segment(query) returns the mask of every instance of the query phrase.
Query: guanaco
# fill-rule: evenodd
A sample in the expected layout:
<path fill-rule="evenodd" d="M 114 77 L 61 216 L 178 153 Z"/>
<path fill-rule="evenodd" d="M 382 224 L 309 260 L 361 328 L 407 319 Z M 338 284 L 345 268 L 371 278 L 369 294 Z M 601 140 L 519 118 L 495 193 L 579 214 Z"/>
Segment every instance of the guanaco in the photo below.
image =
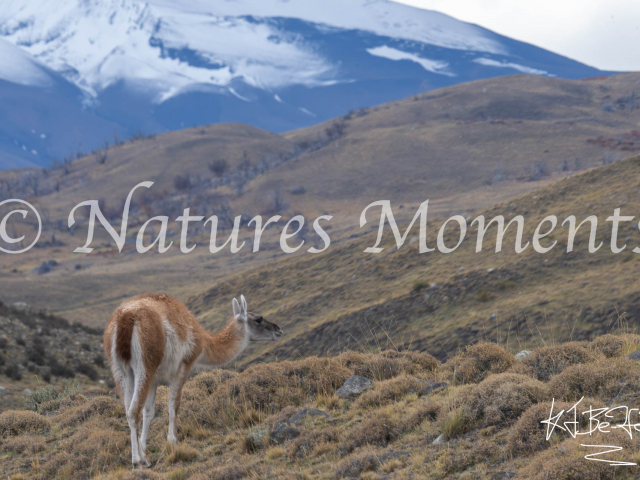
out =
<path fill-rule="evenodd" d="M 104 335 L 104 350 L 110 364 L 112 373 L 124 403 L 131 434 L 132 460 L 133 469 L 148 467 L 150 463 L 146 456 L 146 446 L 150 425 L 155 413 L 156 390 L 159 383 L 166 383 L 170 386 L 169 410 L 168 444 L 176 444 L 176 418 L 180 403 L 181 391 L 194 364 L 209 366 L 221 366 L 235 359 L 247 346 L 250 341 L 274 341 L 280 338 L 283 332 L 277 325 L 254 313 L 248 312 L 245 297 L 241 295 L 241 304 L 234 298 L 232 302 L 233 316 L 222 330 L 214 334 L 207 331 L 202 327 L 184 304 L 165 294 L 144 294 L 123 303 L 116 309 L 107 324 Z"/>

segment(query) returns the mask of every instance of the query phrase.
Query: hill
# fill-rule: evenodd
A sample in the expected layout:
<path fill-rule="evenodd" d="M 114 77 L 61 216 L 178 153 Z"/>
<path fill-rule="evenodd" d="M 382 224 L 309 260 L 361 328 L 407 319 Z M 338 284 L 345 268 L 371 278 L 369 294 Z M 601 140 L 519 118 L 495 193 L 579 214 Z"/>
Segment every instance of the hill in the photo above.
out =
<path fill-rule="evenodd" d="M 0 411 L 13 407 L 25 408 L 33 401 L 32 392 L 46 384 L 44 391 L 53 389 L 68 390 L 76 390 L 80 388 L 93 395 L 108 392 L 108 386 L 114 388 L 102 349 L 102 331 L 77 324 L 72 324 L 62 318 L 43 311 L 34 310 L 25 304 L 6 305 L 0 302 L 0 328 L 2 333 L 0 337 Z"/>
<path fill-rule="evenodd" d="M 128 428 L 121 402 L 109 394 L 88 398 L 76 392 L 63 394 L 57 401 L 39 403 L 30 410 L 11 410 L 0 413 L 0 474 L 9 478 L 194 479 L 286 478 L 323 479 L 356 478 L 376 479 L 443 478 L 565 478 L 587 480 L 634 478 L 634 466 L 616 466 L 584 458 L 614 444 L 623 448 L 600 457 L 609 461 L 634 462 L 640 453 L 637 445 L 623 429 L 626 416 L 607 409 L 638 401 L 640 365 L 625 356 L 639 345 L 639 335 L 603 335 L 591 342 L 573 342 L 543 347 L 517 355 L 495 343 L 477 343 L 454 354 L 443 364 L 426 353 L 389 351 L 370 353 L 347 351 L 338 356 L 256 365 L 240 373 L 223 369 L 199 374 L 186 383 L 178 423 L 179 443 L 174 448 L 166 445 L 168 387 L 159 387 L 156 419 L 151 425 L 147 454 L 153 466 L 148 470 L 131 472 Z M 582 407 L 602 408 L 610 415 L 607 433 L 597 432 L 587 437 L 590 445 L 602 445 L 601 449 L 586 448 L 580 438 L 571 438 L 565 427 L 574 418 L 569 408 L 583 396 Z M 354 373 L 370 380 L 367 390 L 344 397 L 339 389 Z M 552 412 L 562 415 L 548 442 L 543 422 Z M 585 434 L 593 425 L 585 414 L 579 413 L 575 428 Z"/>
<path fill-rule="evenodd" d="M 10 302 L 24 301 L 37 308 L 47 307 L 73 321 L 100 327 L 122 298 L 144 291 L 166 290 L 184 300 L 211 287 L 214 281 L 284 257 L 278 245 L 279 228 L 267 231 L 259 255 L 246 249 L 234 255 L 223 252 L 212 256 L 202 247 L 185 256 L 174 247 L 164 255 L 134 254 L 129 243 L 124 254 L 114 255 L 114 241 L 101 232 L 96 241 L 97 248 L 90 256 L 71 253 L 85 238 L 86 219 L 78 215 L 79 228 L 70 232 L 66 226 L 68 213 L 75 204 L 90 199 L 99 199 L 108 217 L 117 225 L 125 197 L 132 187 L 145 179 L 156 182 L 150 191 L 135 195 L 130 241 L 141 224 L 152 215 L 168 215 L 173 219 L 188 205 L 193 213 L 209 216 L 215 213 L 229 221 L 238 216 L 283 214 L 285 220 L 300 212 L 308 219 L 327 213 L 334 215 L 332 240 L 339 243 L 361 233 L 357 227 L 359 212 L 371 201 L 387 198 L 403 210 L 396 210 L 400 223 L 410 220 L 417 205 L 429 197 L 431 215 L 469 214 L 583 171 L 633 154 L 638 147 L 637 131 L 640 113 L 634 94 L 640 83 L 638 74 L 628 74 L 577 82 L 521 75 L 473 82 L 349 114 L 313 128 L 277 135 L 245 125 L 225 124 L 137 138 L 45 171 L 9 171 L 0 175 L 3 196 L 28 198 L 45 214 L 47 226 L 38 247 L 25 254 L 0 257 L 4 298 Z M 193 233 L 203 246 L 208 243 L 208 231 L 203 228 Z M 179 230 L 172 224 L 168 240 L 178 240 Z M 240 236 L 249 241 L 254 231 L 243 227 Z M 56 267 L 39 268 L 53 260 Z M 26 226 L 25 233 L 33 234 L 33 226 Z"/>
<path fill-rule="evenodd" d="M 519 254 L 514 251 L 516 228 L 507 229 L 501 253 L 495 253 L 496 223 L 486 232 L 482 252 L 476 253 L 477 225 L 468 228 L 465 241 L 452 253 L 431 252 L 419 254 L 417 241 L 408 240 L 418 232 L 417 225 L 398 251 L 388 226 L 383 241 L 384 252 L 377 254 L 364 253 L 365 248 L 373 246 L 376 235 L 370 233 L 316 256 L 309 255 L 286 259 L 228 278 L 189 300 L 188 305 L 200 320 L 215 328 L 228 308 L 228 299 L 235 292 L 250 292 L 249 306 L 280 325 L 286 333 L 277 345 L 252 345 L 241 363 L 293 359 L 311 354 L 320 355 L 334 353 L 344 348 L 376 348 L 380 346 L 427 351 L 442 360 L 462 346 L 481 338 L 529 347 L 540 341 L 538 332 L 553 340 L 587 339 L 610 331 L 621 323 L 636 327 L 640 318 L 639 298 L 635 288 L 636 253 L 631 252 L 640 242 L 635 222 L 621 222 L 618 244 L 629 244 L 622 253 L 611 253 L 611 222 L 604 221 L 619 207 L 622 215 L 634 215 L 640 208 L 637 192 L 640 181 L 640 157 L 635 157 L 576 175 L 478 213 L 488 221 L 502 214 L 507 222 L 519 214 L 525 218 L 523 242 L 530 242 L 537 225 L 548 215 L 557 215 L 558 225 L 548 239 L 558 242 L 551 251 L 541 255 L 530 246 Z M 561 227 L 563 219 L 574 214 L 579 222 L 591 214 L 598 218 L 597 239 L 605 245 L 595 253 L 588 253 L 588 229 L 578 230 L 573 252 L 567 253 L 568 226 Z M 432 219 L 428 227 L 428 246 L 435 248 L 435 237 L 442 220 Z M 444 237 L 445 244 L 453 246 L 458 240 L 458 228 L 450 225 Z M 370 229 L 378 229 L 378 214 L 370 213 Z"/>
<path fill-rule="evenodd" d="M 47 164 L 72 152 L 93 150 L 112 138 L 114 129 L 122 139 L 141 132 L 150 134 L 220 122 L 240 122 L 277 132 L 308 126 L 365 106 L 383 103 L 445 86 L 518 72 L 575 79 L 609 74 L 570 59 L 435 12 L 388 1 L 371 2 L 359 0 L 288 2 L 277 1 L 191 2 L 178 1 L 94 0 L 88 4 L 70 0 L 61 0 L 54 5 L 44 1 L 7 0 L 0 11 L 0 41 L 13 45 L 25 59 L 18 64 L 16 55 L 0 55 L 0 94 L 5 122 L 0 129 L 0 168 Z M 56 82 L 41 82 L 22 88 L 34 64 L 56 77 Z"/>

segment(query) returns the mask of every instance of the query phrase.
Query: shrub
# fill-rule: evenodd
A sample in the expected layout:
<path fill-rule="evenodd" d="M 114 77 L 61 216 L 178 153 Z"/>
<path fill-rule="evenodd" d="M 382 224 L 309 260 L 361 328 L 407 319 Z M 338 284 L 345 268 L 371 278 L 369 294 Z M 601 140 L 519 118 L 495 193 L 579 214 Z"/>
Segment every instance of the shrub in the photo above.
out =
<path fill-rule="evenodd" d="M 380 462 L 376 453 L 370 450 L 366 450 L 366 451 L 355 454 L 341 461 L 338 465 L 335 474 L 336 478 L 348 478 L 355 477 L 360 478 L 360 473 L 367 471 L 375 470 L 380 466 Z"/>
<path fill-rule="evenodd" d="M 484 342 L 481 342 L 474 345 L 469 346 L 463 351 L 459 353 L 445 364 L 445 368 L 453 373 L 454 380 L 458 383 L 478 383 L 489 373 L 501 373 L 511 368 L 515 361 L 514 356 L 497 344 Z"/>
<path fill-rule="evenodd" d="M 87 376 L 90 380 L 94 381 L 98 380 L 99 375 L 97 371 L 91 365 L 83 363 L 78 363 L 75 370 L 78 374 L 82 374 Z"/>
<path fill-rule="evenodd" d="M 41 407 L 45 404 L 57 400 L 68 397 L 74 397 L 81 392 L 77 383 L 66 382 L 62 389 L 58 386 L 54 386 L 48 385 L 37 389 L 28 396 L 28 409 L 42 413 Z"/>
<path fill-rule="evenodd" d="M 288 452 L 289 456 L 293 458 L 299 458 L 306 457 L 326 445 L 337 441 L 339 437 L 338 431 L 332 427 L 328 427 L 321 430 L 304 430 L 300 436 L 289 443 Z"/>
<path fill-rule="evenodd" d="M 414 290 L 412 291 L 419 291 L 427 287 L 429 285 L 425 282 L 421 281 L 416 281 L 413 285 L 412 289 Z"/>
<path fill-rule="evenodd" d="M 594 352 L 603 354 L 605 357 L 612 358 L 627 355 L 640 348 L 640 335 L 634 334 L 629 334 L 617 335 L 608 334 L 599 336 L 588 345 Z"/>
<path fill-rule="evenodd" d="M 360 375 L 371 379 L 380 381 L 395 377 L 402 373 L 413 374 L 432 372 L 438 367 L 439 363 L 434 357 L 425 352 L 400 352 L 393 350 L 387 350 L 378 354 L 349 351 L 335 357 L 336 361 L 353 371 L 353 374 Z"/>
<path fill-rule="evenodd" d="M 549 383 L 549 388 L 556 398 L 560 398 L 567 401 L 579 399 L 583 396 L 614 398 L 622 390 L 631 387 L 635 390 L 640 389 L 640 368 L 635 361 L 625 358 L 603 360 L 592 364 L 576 365 L 567 368 L 562 372 L 552 377 Z"/>
<path fill-rule="evenodd" d="M 546 401 L 532 406 L 523 413 L 515 424 L 511 429 L 507 437 L 507 444 L 510 451 L 515 454 L 529 453 L 542 450 L 549 447 L 552 443 L 546 440 L 546 435 L 547 425 L 540 422 L 550 417 L 552 405 L 552 401 Z M 556 415 L 563 410 L 566 412 L 573 407 L 573 403 L 557 401 L 553 402 L 553 415 Z M 555 435 L 555 441 L 569 436 L 569 434 L 555 427 L 553 435 Z M 604 406 L 599 402 L 585 397 L 582 404 L 597 407 Z M 582 427 L 588 423 L 588 415 L 579 415 L 578 418 Z M 573 412 L 564 413 L 564 421 L 569 419 L 568 414 L 573 420 Z"/>
<path fill-rule="evenodd" d="M 622 448 L 616 452 L 610 452 L 602 457 L 596 457 L 592 460 L 600 458 L 621 462 L 637 461 L 638 449 L 637 441 L 630 439 L 629 435 L 623 430 L 615 430 L 606 433 L 602 432 L 595 432 L 588 439 L 588 444 L 602 446 L 598 448 L 589 448 L 580 444 L 585 442 L 585 438 L 570 438 L 535 456 L 526 468 L 521 469 L 521 477 L 536 480 L 558 479 L 571 480 L 612 480 L 618 478 L 632 478 L 633 474 L 624 466 L 617 468 L 603 461 L 589 461 L 584 459 L 586 455 L 607 451 L 606 445 L 615 445 Z"/>
<path fill-rule="evenodd" d="M 492 375 L 480 383 L 461 390 L 454 398 L 457 405 L 463 406 L 465 413 L 465 419 L 467 423 L 477 423 L 481 426 L 497 425 L 515 420 L 531 406 L 549 398 L 549 390 L 546 385 L 541 382 L 524 375 L 509 373 Z"/>
<path fill-rule="evenodd" d="M 32 454 L 44 451 L 46 438 L 43 436 L 36 436 L 30 435 L 28 436 L 19 436 L 6 439 L 2 444 L 2 451 L 18 453 L 18 454 L 27 453 Z"/>
<path fill-rule="evenodd" d="M 390 442 L 399 436 L 402 431 L 402 426 L 398 421 L 391 418 L 386 414 L 382 413 L 368 419 L 353 427 L 348 431 L 344 438 L 344 442 L 340 448 L 343 453 L 349 453 L 360 446 L 367 445 L 372 445 L 385 446 Z"/>
<path fill-rule="evenodd" d="M 427 382 L 404 374 L 397 377 L 384 381 L 376 383 L 373 389 L 366 391 L 356 400 L 355 405 L 360 408 L 367 407 L 377 407 L 395 402 L 407 395 L 411 393 L 421 395 L 430 384 Z"/>
<path fill-rule="evenodd" d="M 520 370 L 530 374 L 539 380 L 547 381 L 553 375 L 561 372 L 566 368 L 572 365 L 595 361 L 601 355 L 588 348 L 587 342 L 570 342 L 558 345 L 538 348 L 520 362 Z"/>
<path fill-rule="evenodd" d="M 82 403 L 69 410 L 65 410 L 58 418 L 59 422 L 62 427 L 67 427 L 79 424 L 95 416 L 103 418 L 110 417 L 124 417 L 125 414 L 122 402 L 112 397 L 102 396 L 98 396 Z"/>
<path fill-rule="evenodd" d="M 9 410 L 0 414 L 0 435 L 18 435 L 25 432 L 29 432 L 42 431 L 50 426 L 50 421 L 45 417 L 35 412 L 29 411 L 19 411 Z"/>
<path fill-rule="evenodd" d="M 75 377 L 75 373 L 68 365 L 59 363 L 55 357 L 51 357 L 49 360 L 51 372 L 55 376 L 63 378 L 71 378 Z"/>
<path fill-rule="evenodd" d="M 13 380 L 14 380 L 18 381 L 22 379 L 22 376 L 19 365 L 13 362 L 8 364 L 5 368 L 4 372 L 6 376 Z"/>

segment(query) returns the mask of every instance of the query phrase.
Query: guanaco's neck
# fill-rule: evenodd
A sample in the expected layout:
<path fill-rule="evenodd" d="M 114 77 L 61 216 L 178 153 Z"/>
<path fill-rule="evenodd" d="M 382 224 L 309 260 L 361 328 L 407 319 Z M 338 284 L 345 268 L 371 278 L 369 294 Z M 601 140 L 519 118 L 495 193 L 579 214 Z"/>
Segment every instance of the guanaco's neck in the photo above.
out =
<path fill-rule="evenodd" d="M 235 319 L 231 319 L 223 329 L 216 333 L 211 333 L 202 328 L 203 352 L 199 359 L 198 363 L 210 366 L 221 366 L 230 362 L 240 354 L 248 344 L 248 340 L 246 336 L 246 328 L 239 322 Z"/>

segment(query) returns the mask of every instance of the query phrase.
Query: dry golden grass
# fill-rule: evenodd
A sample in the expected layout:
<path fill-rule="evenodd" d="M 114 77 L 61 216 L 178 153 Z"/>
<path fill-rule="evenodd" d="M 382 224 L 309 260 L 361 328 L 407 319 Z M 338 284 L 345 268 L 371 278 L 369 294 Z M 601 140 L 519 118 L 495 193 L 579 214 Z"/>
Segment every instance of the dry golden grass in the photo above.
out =
<path fill-rule="evenodd" d="M 551 376 L 559 373 L 571 365 L 580 364 L 587 362 L 593 362 L 603 355 L 598 351 L 602 346 L 602 342 L 589 349 L 588 342 L 569 342 L 558 345 L 543 347 L 537 349 L 522 361 L 523 370 L 525 370 L 540 380 L 548 380 Z"/>
<path fill-rule="evenodd" d="M 42 431 L 50 427 L 51 423 L 49 419 L 35 412 L 27 411 L 15 411 L 9 410 L 0 414 L 0 435 L 18 435 L 27 432 L 37 432 Z"/>
<path fill-rule="evenodd" d="M 445 364 L 415 361 L 427 355 L 345 352 L 339 356 L 257 365 L 237 374 L 223 371 L 201 373 L 187 382 L 178 424 L 178 445 L 166 445 L 166 386 L 159 390 L 156 420 L 152 423 L 147 453 L 153 468 L 142 472 L 130 472 L 129 434 L 124 412 L 116 398 L 100 396 L 85 400 L 79 405 L 63 405 L 47 417 L 31 411 L 10 411 L 0 414 L 0 476 L 22 475 L 30 479 L 183 479 L 300 478 L 325 480 L 350 476 L 373 480 L 387 476 L 392 478 L 469 479 L 491 478 L 505 471 L 517 473 L 521 478 L 609 478 L 610 471 L 583 458 L 587 451 L 558 428 L 547 442 L 543 420 L 549 417 L 553 397 L 555 413 L 572 408 L 574 400 L 584 395 L 583 405 L 597 408 L 635 400 L 640 390 L 640 364 L 622 357 L 625 343 L 633 340 L 623 334 L 565 346 L 543 347 L 530 354 L 536 359 L 566 359 L 573 351 L 585 362 L 567 366 L 547 380 L 537 380 L 540 372 L 501 346 L 484 342 L 463 350 Z M 280 445 L 269 434 L 301 409 L 331 404 L 331 420 L 314 416 L 295 426 L 301 435 Z M 380 375 L 374 387 L 353 400 L 336 399 L 332 391 L 355 372 Z M 610 458 L 640 461 L 640 449 L 619 432 L 613 435 L 589 437 L 589 444 L 622 445 L 625 451 Z M 427 379 L 447 382 L 449 386 L 426 393 Z M 580 417 L 580 429 L 588 428 L 586 416 Z M 621 478 L 626 478 L 626 467 L 616 467 Z M 431 444 L 441 434 L 446 444 Z M 617 415 L 611 422 L 619 425 L 625 420 Z M 467 373 L 460 377 L 459 365 Z"/>
<path fill-rule="evenodd" d="M 444 367 L 453 372 L 453 378 L 458 383 L 476 383 L 482 380 L 488 373 L 501 373 L 506 371 L 511 368 L 515 361 L 513 354 L 509 353 L 502 347 L 494 343 L 481 342 L 469 346 L 447 362 Z"/>
<path fill-rule="evenodd" d="M 593 363 L 576 365 L 569 367 L 552 378 L 549 383 L 549 388 L 557 398 L 569 401 L 578 400 L 585 395 L 599 399 L 608 399 L 616 396 L 623 390 L 640 391 L 640 369 L 637 362 L 624 357 L 603 360 Z"/>

